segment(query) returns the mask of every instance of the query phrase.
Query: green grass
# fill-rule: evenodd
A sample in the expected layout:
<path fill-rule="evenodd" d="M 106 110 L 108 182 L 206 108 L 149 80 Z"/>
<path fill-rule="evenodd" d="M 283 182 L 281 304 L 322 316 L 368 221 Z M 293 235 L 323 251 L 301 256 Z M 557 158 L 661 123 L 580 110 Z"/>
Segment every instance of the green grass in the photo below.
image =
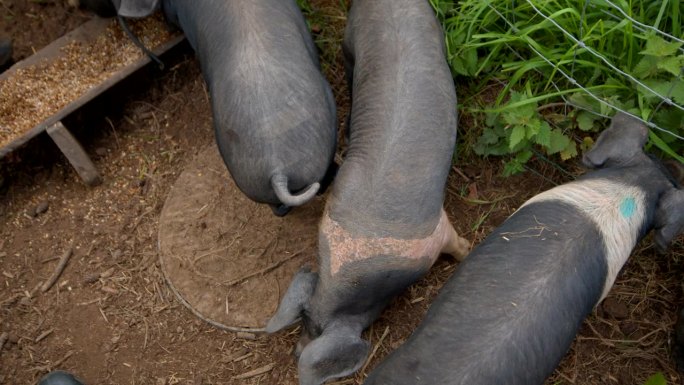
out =
<path fill-rule="evenodd" d="M 656 32 L 663 31 L 680 39 L 684 38 L 681 15 L 684 11 L 684 2 L 653 0 L 637 1 L 611 0 L 621 11 L 649 27 L 639 26 L 603 0 L 580 1 L 560 0 L 519 0 L 514 2 L 501 0 L 462 0 L 458 2 L 443 0 L 430 0 L 445 30 L 449 64 L 460 88 L 460 109 L 485 124 L 469 144 L 477 154 L 504 156 L 508 159 L 505 173 L 510 174 L 522 171 L 526 162 L 537 152 L 567 160 L 592 143 L 591 138 L 608 123 L 606 117 L 615 114 L 614 105 L 660 127 L 651 129 L 649 146 L 659 150 L 663 155 L 683 161 L 684 141 L 668 133 L 684 136 L 684 54 L 682 43 Z M 497 95 L 485 97 L 478 92 L 487 87 L 496 89 Z M 661 96 L 669 97 L 679 107 L 666 105 Z"/>
<path fill-rule="evenodd" d="M 667 385 L 667 381 L 662 373 L 658 372 L 647 379 L 644 385 Z"/>

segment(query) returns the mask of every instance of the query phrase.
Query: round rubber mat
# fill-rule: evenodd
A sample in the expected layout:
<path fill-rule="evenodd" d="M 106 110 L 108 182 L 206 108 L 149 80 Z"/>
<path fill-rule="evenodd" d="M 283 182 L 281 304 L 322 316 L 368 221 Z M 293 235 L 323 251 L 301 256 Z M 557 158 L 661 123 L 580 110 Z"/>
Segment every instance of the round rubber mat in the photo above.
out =
<path fill-rule="evenodd" d="M 181 302 L 188 307 L 199 317 L 220 328 L 236 331 L 261 331 L 270 317 L 275 313 L 280 299 L 295 274 L 303 264 L 315 265 L 317 227 L 324 204 L 323 198 L 317 197 L 306 205 L 293 209 L 286 217 L 275 217 L 268 206 L 252 202 L 237 188 L 223 163 L 216 146 L 212 145 L 201 152 L 179 177 L 168 196 L 161 214 L 159 228 L 159 242 L 161 266 L 166 280 Z"/>

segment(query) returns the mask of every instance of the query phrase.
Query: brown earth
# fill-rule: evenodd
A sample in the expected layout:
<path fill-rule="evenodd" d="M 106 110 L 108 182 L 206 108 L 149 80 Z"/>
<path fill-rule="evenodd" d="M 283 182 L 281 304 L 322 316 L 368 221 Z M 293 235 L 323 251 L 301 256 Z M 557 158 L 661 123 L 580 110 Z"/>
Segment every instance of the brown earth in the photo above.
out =
<path fill-rule="evenodd" d="M 167 71 L 147 70 L 68 122 L 84 145 L 105 179 L 101 186 L 86 188 L 48 138 L 39 137 L 0 162 L 0 333 L 8 332 L 9 340 L 0 352 L 0 384 L 31 384 L 50 369 L 60 368 L 74 372 L 89 384 L 296 384 L 296 366 L 292 354 L 298 328 L 272 336 L 224 332 L 200 320 L 179 302 L 165 282 L 159 263 L 158 234 L 161 211 L 177 178 L 200 151 L 213 142 L 208 96 L 195 59 L 187 49 L 168 57 Z M 677 307 L 681 304 L 684 243 L 680 238 L 667 255 L 657 255 L 648 236 L 637 248 L 606 301 L 588 318 L 565 360 L 546 384 L 643 384 L 652 373 L 662 372 L 670 385 L 681 381 L 670 359 L 671 332 Z M 531 172 L 511 178 L 500 178 L 501 162 L 496 159 L 477 159 L 464 146 L 449 178 L 446 209 L 461 235 L 477 243 L 528 197 L 569 178 L 553 164 L 539 160 L 530 163 Z M 373 343 L 373 356 L 361 372 L 336 384 L 359 384 L 375 364 L 405 339 L 416 326 L 441 285 L 457 267 L 455 260 L 441 259 L 427 276 L 398 297 L 364 335 Z M 3 24 L 1 30 L 16 38 L 17 59 L 44 45 L 87 19 L 87 14 L 66 7 L 62 1 L 0 0 Z M 339 51 L 340 32 L 345 13 L 334 0 L 311 1 L 320 16 L 311 23 L 320 45 L 326 49 L 323 64 L 338 101 L 341 123 L 349 110 Z M 56 285 L 46 292 L 34 289 L 54 272 L 59 257 L 71 247 L 73 255 Z M 459 133 L 463 143 L 476 122 L 461 119 Z M 575 174 L 579 170 L 570 164 L 562 165 Z M 315 247 L 301 251 L 314 256 Z"/>
<path fill-rule="evenodd" d="M 323 212 L 324 198 L 320 196 L 282 218 L 274 216 L 269 206 L 252 202 L 239 189 L 232 180 L 223 162 L 216 145 L 212 144 L 201 151 L 179 177 L 169 193 L 159 220 L 160 266 L 168 283 L 179 299 L 201 318 L 221 328 L 236 331 L 262 331 L 268 320 L 276 311 L 279 301 L 294 275 L 302 265 L 314 266 L 318 222 Z"/>

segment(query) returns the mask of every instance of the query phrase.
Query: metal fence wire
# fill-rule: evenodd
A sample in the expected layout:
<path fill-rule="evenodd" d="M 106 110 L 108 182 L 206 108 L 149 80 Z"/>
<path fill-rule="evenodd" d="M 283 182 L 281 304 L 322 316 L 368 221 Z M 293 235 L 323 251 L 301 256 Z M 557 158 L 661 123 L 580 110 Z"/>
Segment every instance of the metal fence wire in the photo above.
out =
<path fill-rule="evenodd" d="M 488 74 L 498 79 L 502 73 L 507 87 L 529 88 L 529 78 L 534 77 L 541 86 L 534 89 L 534 96 L 547 95 L 546 101 L 562 100 L 569 110 L 586 111 L 596 116 L 607 118 L 619 110 L 642 121 L 651 129 L 650 141 L 670 156 L 684 161 L 681 151 L 684 147 L 684 30 L 681 17 L 684 12 L 684 3 L 677 0 L 634 0 L 630 2 L 617 0 L 551 1 L 537 0 L 468 0 L 454 1 L 430 0 L 446 30 L 450 63 L 456 75 L 479 77 Z M 477 60 L 472 59 L 473 51 L 477 51 Z"/>

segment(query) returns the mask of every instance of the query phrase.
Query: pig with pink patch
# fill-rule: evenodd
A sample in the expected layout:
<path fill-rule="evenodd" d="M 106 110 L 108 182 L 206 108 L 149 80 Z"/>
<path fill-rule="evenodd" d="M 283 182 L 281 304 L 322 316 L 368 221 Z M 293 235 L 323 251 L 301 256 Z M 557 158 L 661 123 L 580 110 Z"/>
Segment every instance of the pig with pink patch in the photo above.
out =
<path fill-rule="evenodd" d="M 319 270 L 315 272 L 304 269 L 295 276 L 276 313 L 267 325 L 267 331 L 273 333 L 301 320 L 304 324 L 298 349 L 300 385 L 313 385 L 353 373 L 363 364 L 369 352 L 369 343 L 361 338 L 361 332 L 372 323 L 391 299 L 426 273 L 440 253 L 448 253 L 460 259 L 467 253 L 470 243 L 457 235 L 443 208 L 444 190 L 453 155 L 456 137 L 456 96 L 452 78 L 446 61 L 442 31 L 428 2 L 408 0 L 355 0 L 350 11 L 343 45 L 352 96 L 348 152 L 337 176 L 319 227 Z"/>

